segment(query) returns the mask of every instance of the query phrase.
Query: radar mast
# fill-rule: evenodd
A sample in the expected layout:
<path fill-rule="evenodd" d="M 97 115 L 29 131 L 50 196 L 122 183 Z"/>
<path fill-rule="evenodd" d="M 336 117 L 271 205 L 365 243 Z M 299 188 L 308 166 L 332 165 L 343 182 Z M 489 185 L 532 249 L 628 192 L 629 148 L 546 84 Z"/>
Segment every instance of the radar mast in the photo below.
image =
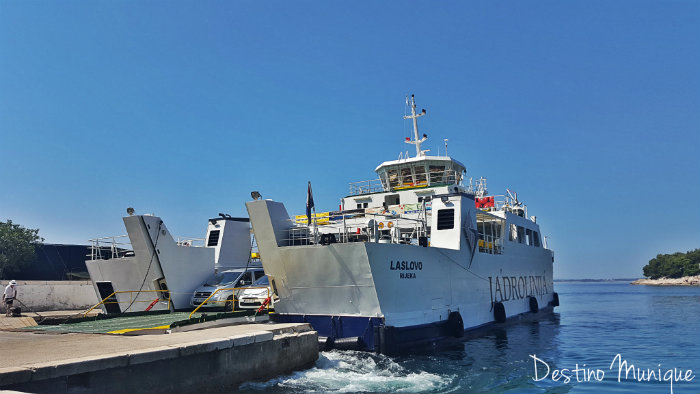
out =
<path fill-rule="evenodd" d="M 412 119 L 413 121 L 414 137 L 413 141 L 407 138 L 405 142 L 410 144 L 414 144 L 416 148 L 416 157 L 421 157 L 425 156 L 425 152 L 427 152 L 430 150 L 421 150 L 421 144 L 427 140 L 427 135 L 423 133 L 423 137 L 419 140 L 419 135 L 417 123 L 417 118 L 422 116 L 426 114 L 426 110 L 422 108 L 422 112 L 417 114 L 416 111 L 416 106 L 414 96 L 412 93 L 410 103 L 409 102 L 408 97 L 406 97 L 406 103 L 410 106 L 411 110 L 411 115 L 404 116 L 404 119 Z"/>

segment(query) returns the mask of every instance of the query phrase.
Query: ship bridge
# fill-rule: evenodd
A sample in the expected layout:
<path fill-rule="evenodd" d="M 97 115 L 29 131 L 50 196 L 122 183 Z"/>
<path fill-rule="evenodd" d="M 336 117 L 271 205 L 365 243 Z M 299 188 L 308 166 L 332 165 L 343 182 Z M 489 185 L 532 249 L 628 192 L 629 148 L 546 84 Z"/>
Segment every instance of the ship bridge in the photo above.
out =
<path fill-rule="evenodd" d="M 355 182 L 350 183 L 350 196 L 353 196 L 383 192 L 391 192 L 408 189 L 444 186 L 461 185 L 466 169 L 464 165 L 448 156 L 429 156 L 425 154 L 429 151 L 421 149 L 422 144 L 427 140 L 427 135 L 422 133 L 422 138 L 419 137 L 417 119 L 426 114 L 425 108 L 420 112 L 416 112 L 416 106 L 413 94 L 409 103 L 408 97 L 406 103 L 411 109 L 411 115 L 406 115 L 403 119 L 411 119 L 413 123 L 413 139 L 407 137 L 405 143 L 415 145 L 416 153 L 415 157 L 410 157 L 408 152 L 400 154 L 398 160 L 383 162 L 375 170 L 380 179 L 376 180 Z M 447 190 L 443 192 L 450 192 L 453 190 Z"/>
<path fill-rule="evenodd" d="M 389 191 L 423 187 L 450 185 L 460 184 L 465 170 L 465 166 L 459 162 L 447 156 L 420 156 L 410 158 L 384 162 L 375 169 L 381 183 L 384 191 Z"/>

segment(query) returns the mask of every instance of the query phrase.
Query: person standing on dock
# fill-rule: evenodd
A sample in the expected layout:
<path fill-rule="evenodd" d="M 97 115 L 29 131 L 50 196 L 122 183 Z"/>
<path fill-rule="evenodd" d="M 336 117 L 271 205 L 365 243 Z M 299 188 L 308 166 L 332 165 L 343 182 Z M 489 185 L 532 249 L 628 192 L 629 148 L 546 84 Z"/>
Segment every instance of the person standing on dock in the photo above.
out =
<path fill-rule="evenodd" d="M 13 301 L 17 296 L 16 280 L 11 280 L 4 290 L 3 297 L 3 302 L 6 308 L 6 315 L 7 317 L 11 316 L 11 309 L 13 305 Z"/>

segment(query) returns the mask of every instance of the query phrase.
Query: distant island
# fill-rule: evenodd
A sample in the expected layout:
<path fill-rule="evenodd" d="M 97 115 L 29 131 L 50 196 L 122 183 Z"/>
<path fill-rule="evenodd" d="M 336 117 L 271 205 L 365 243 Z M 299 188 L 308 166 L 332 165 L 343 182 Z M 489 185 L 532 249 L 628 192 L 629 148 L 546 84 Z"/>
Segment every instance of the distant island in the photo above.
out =
<path fill-rule="evenodd" d="M 596 278 L 598 279 L 590 278 L 584 278 L 582 279 L 553 279 L 554 282 L 628 282 L 633 281 L 639 278 Z"/>
<path fill-rule="evenodd" d="M 671 254 L 659 254 L 655 258 L 651 259 L 647 265 L 643 267 L 643 274 L 648 279 L 640 279 L 630 283 L 632 284 L 649 285 L 685 285 L 700 286 L 700 249 L 696 249 L 685 253 L 679 252 Z"/>

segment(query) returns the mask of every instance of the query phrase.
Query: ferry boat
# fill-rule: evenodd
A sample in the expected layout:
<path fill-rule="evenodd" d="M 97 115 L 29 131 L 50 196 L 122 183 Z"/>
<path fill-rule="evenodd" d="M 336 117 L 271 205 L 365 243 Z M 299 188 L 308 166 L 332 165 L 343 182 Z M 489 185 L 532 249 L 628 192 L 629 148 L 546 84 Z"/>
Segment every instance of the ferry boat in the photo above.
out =
<path fill-rule="evenodd" d="M 419 134 L 417 121 L 426 111 L 416 112 L 415 97 L 406 100 L 412 114 L 403 117 L 413 122 L 413 137 L 404 141 L 415 146 L 415 156 L 401 154 L 398 159 L 381 163 L 375 170 L 379 179 L 350 183 L 349 195 L 343 198 L 340 210 L 311 214 L 308 208 L 313 203 L 310 184 L 306 215 L 290 217 L 283 203 L 259 199 L 246 203 L 264 269 L 279 300 L 275 305 L 275 319 L 284 322 L 309 322 L 320 335 L 339 345 L 384 353 L 394 353 L 415 344 L 424 344 L 448 337 L 461 337 L 465 331 L 528 315 L 536 318 L 558 306 L 558 296 L 553 290 L 553 251 L 549 249 L 534 216 L 528 216 L 527 208 L 509 189 L 505 195 L 488 195 L 485 178 L 466 180 L 466 166 L 449 156 L 431 156 L 422 147 L 428 136 Z"/>

